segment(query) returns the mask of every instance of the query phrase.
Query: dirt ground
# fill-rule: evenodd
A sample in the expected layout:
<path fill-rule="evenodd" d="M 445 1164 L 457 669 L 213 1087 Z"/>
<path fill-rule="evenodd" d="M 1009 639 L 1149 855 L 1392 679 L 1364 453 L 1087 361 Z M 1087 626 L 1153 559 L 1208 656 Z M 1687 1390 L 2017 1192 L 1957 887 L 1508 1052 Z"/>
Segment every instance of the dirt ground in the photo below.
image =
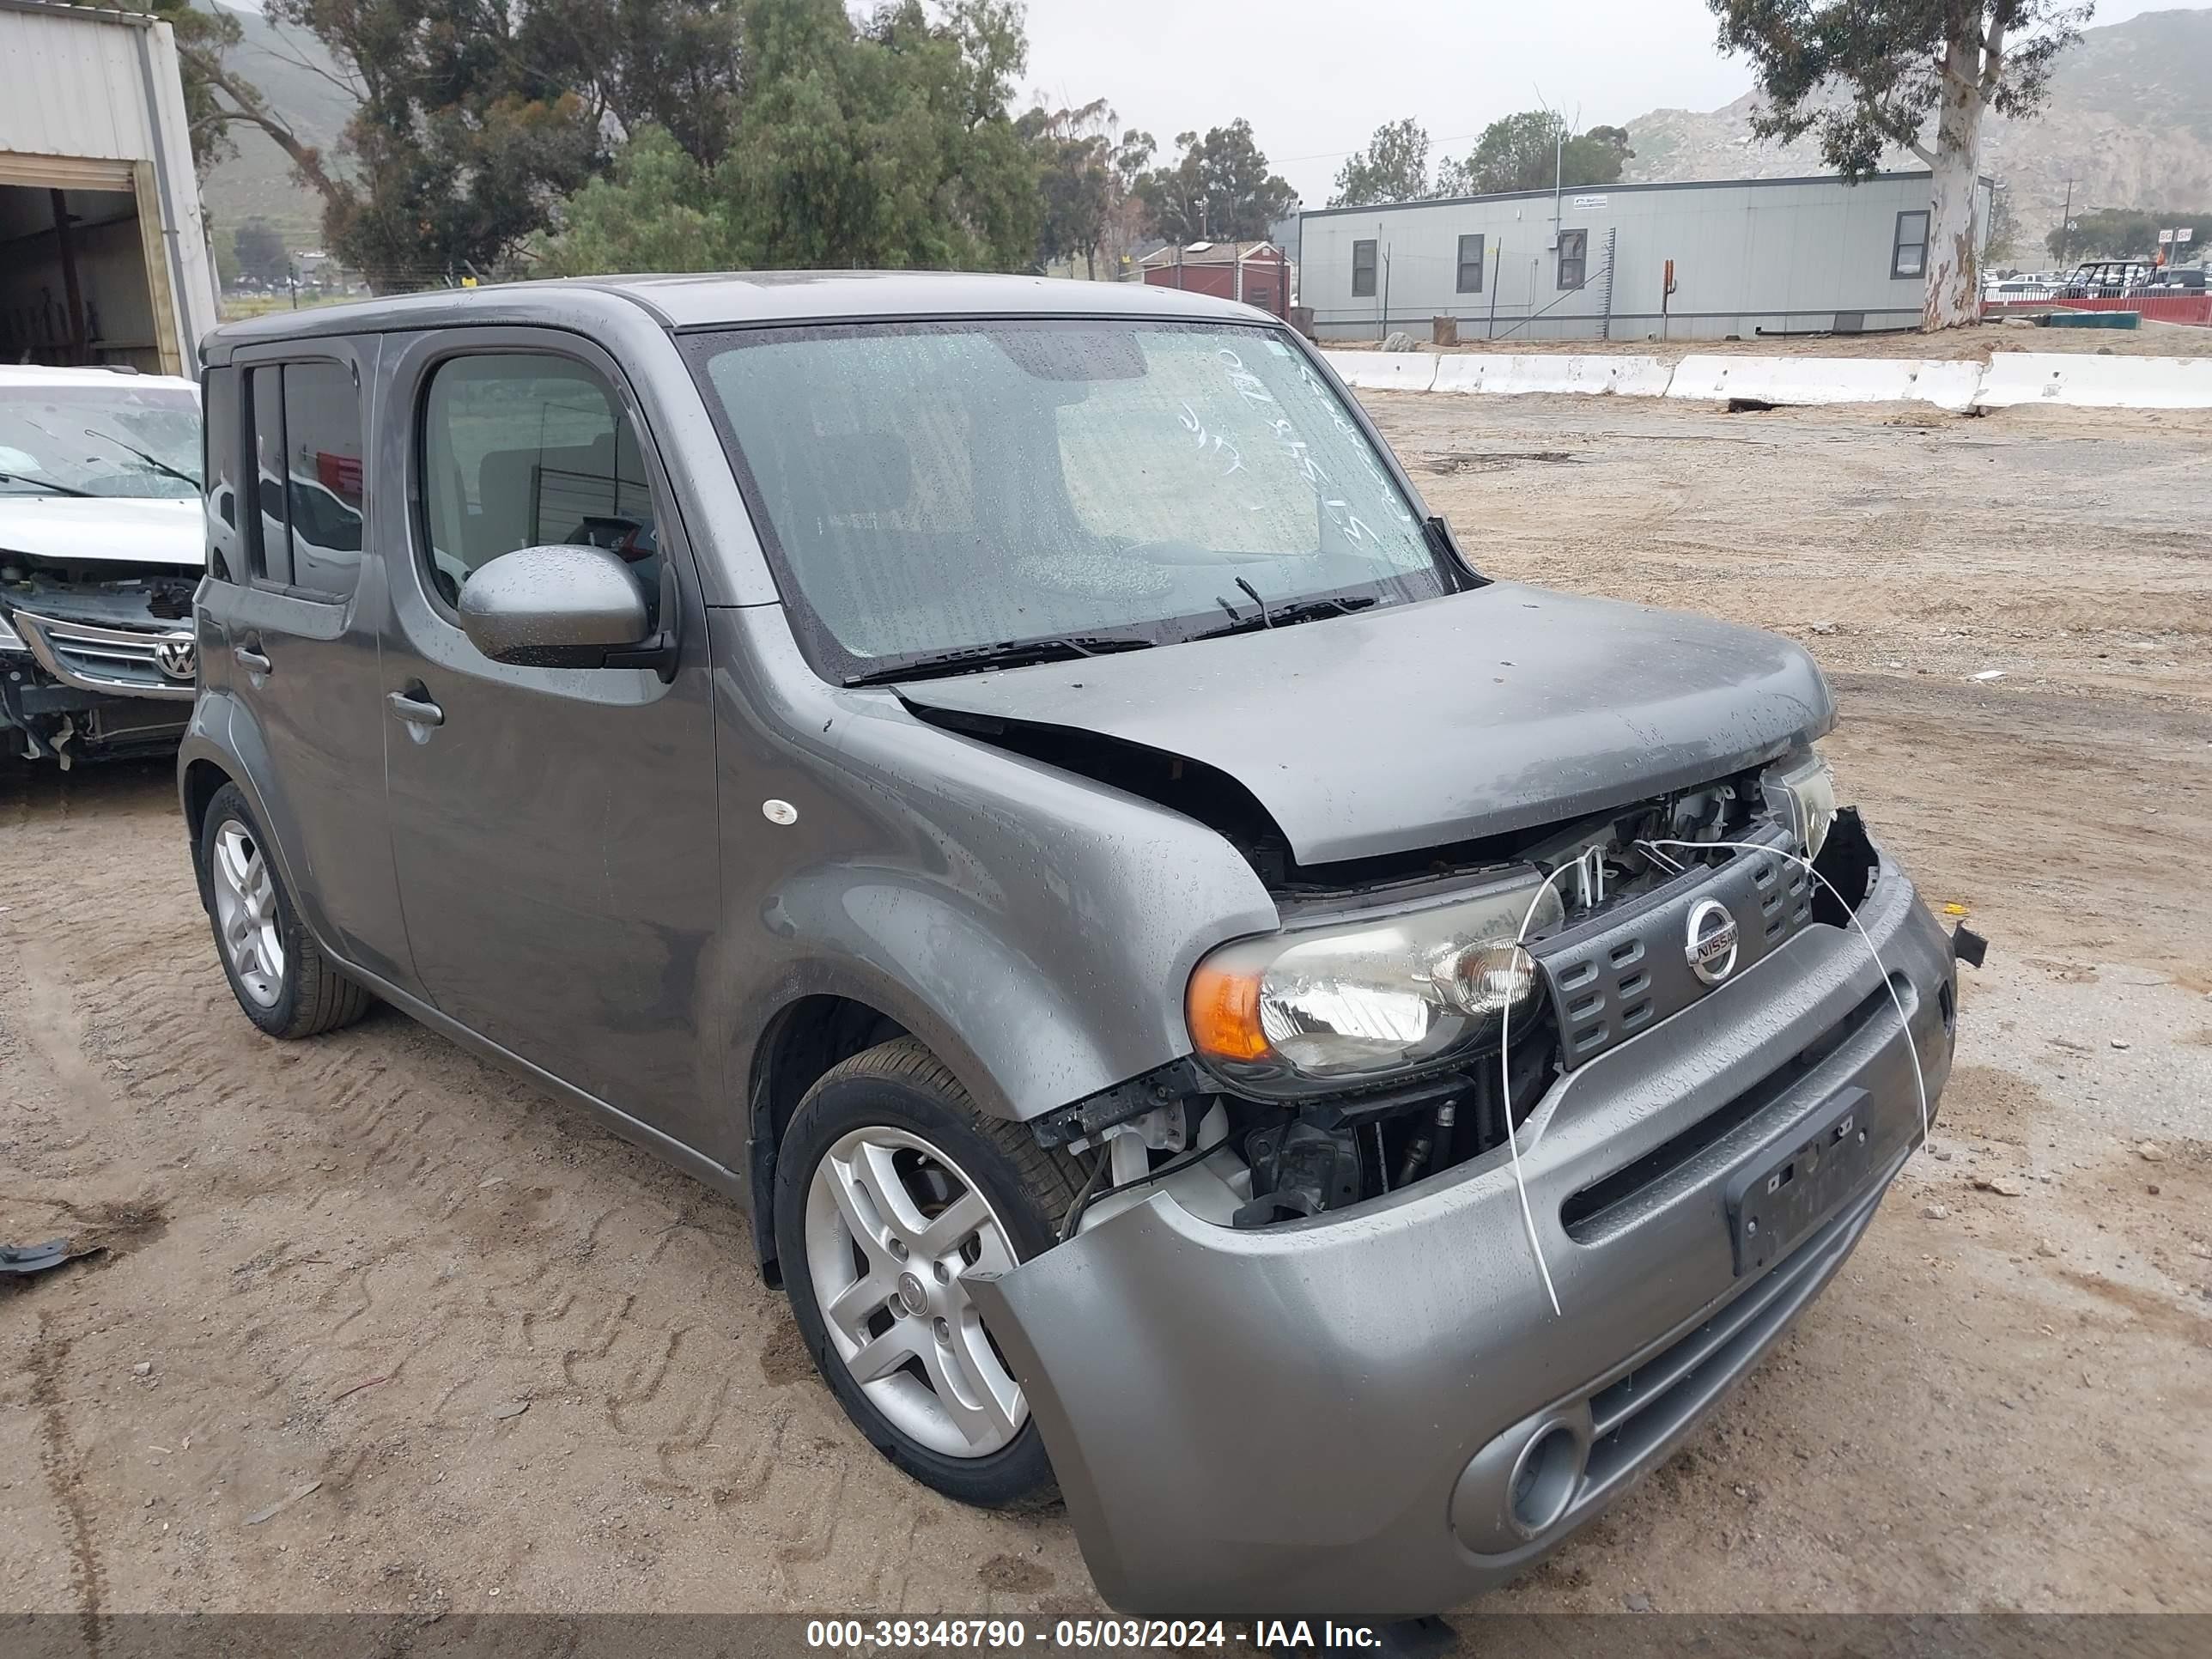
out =
<path fill-rule="evenodd" d="M 1831 744 L 1845 788 L 1939 904 L 1958 904 L 1993 941 L 1990 969 L 1966 977 L 1960 1058 L 1931 1152 L 1915 1158 L 1847 1270 L 1686 1451 L 1489 1610 L 2212 1610 L 2212 558 L 2191 546 L 2212 459 L 2212 422 L 2027 411 L 1969 420 L 1884 411 L 1723 415 L 1653 402 L 1381 398 L 1377 413 L 1431 495 L 1490 570 L 1771 626 L 1807 641 L 1832 671 L 1846 715 Z M 998 1517 L 958 1509 L 890 1472 L 846 1425 L 750 1262 L 740 1218 L 720 1200 L 395 1014 L 303 1046 L 266 1042 L 233 1007 L 196 900 L 166 770 L 0 772 L 0 1237 L 102 1242 L 108 1250 L 0 1301 L 0 1609 L 1058 1611 L 1096 1603 L 1064 1514 Z"/>

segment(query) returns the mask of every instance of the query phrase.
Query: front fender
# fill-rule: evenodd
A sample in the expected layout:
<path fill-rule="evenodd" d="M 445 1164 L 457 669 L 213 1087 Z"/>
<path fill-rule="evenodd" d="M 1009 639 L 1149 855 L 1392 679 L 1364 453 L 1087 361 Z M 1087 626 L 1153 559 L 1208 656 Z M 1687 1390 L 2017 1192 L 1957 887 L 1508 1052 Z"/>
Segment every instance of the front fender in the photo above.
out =
<path fill-rule="evenodd" d="M 708 1005 L 732 1008 L 729 1053 L 750 1057 L 774 1016 L 801 994 L 848 995 L 899 1021 L 954 1070 L 987 1112 L 1029 1120 L 1188 1054 L 1182 993 L 1199 956 L 1227 939 L 1275 927 L 1279 911 L 1253 870 L 1213 830 L 1158 805 L 917 720 L 890 694 L 830 688 L 805 667 L 778 607 L 714 611 L 727 957 L 715 967 L 723 989 Z"/>

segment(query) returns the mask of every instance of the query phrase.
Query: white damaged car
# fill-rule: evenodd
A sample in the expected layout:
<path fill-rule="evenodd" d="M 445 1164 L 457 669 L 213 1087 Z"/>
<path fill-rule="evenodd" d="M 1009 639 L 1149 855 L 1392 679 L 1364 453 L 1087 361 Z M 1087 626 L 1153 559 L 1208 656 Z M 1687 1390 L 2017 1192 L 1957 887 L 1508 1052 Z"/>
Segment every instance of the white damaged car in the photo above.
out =
<path fill-rule="evenodd" d="M 194 381 L 107 369 L 0 365 L 0 754 L 74 762 L 173 750 L 191 716 L 197 677 L 191 605 L 204 563 L 200 400 Z"/>

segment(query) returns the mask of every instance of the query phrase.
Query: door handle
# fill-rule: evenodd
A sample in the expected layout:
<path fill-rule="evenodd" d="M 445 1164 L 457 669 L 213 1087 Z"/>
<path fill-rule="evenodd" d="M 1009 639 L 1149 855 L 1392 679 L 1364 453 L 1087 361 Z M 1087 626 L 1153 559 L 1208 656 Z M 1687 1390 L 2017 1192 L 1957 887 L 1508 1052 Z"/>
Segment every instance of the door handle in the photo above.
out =
<path fill-rule="evenodd" d="M 442 726 L 445 717 L 442 708 L 424 693 L 419 696 L 412 694 L 420 688 L 416 687 L 406 691 L 397 691 L 388 694 L 387 702 L 396 718 L 411 726 L 434 727 Z"/>
<path fill-rule="evenodd" d="M 232 653 L 235 662 L 250 673 L 265 678 L 273 672 L 273 664 L 269 657 L 252 646 L 241 644 L 234 647 Z"/>

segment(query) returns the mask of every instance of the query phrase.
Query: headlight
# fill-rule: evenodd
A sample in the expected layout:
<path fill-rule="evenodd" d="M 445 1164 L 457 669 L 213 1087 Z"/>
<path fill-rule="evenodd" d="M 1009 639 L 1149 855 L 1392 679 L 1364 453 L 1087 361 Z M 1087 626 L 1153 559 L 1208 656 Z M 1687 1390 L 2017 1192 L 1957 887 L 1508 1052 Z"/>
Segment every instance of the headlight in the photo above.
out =
<path fill-rule="evenodd" d="M 1199 1056 L 1226 1079 L 1261 1093 L 1287 1095 L 1316 1092 L 1414 1070 L 1497 1041 L 1506 1014 L 1534 997 L 1538 978 L 1534 961 L 1515 942 L 1535 899 L 1532 934 L 1564 920 L 1557 891 L 1526 872 L 1469 896 L 1392 915 L 1234 943 L 1203 957 L 1191 977 L 1186 997 L 1187 1020 Z"/>
<path fill-rule="evenodd" d="M 1834 781 L 1828 763 L 1815 752 L 1775 764 L 1762 781 L 1769 811 L 1789 825 L 1807 857 L 1817 857 L 1838 812 Z"/>

